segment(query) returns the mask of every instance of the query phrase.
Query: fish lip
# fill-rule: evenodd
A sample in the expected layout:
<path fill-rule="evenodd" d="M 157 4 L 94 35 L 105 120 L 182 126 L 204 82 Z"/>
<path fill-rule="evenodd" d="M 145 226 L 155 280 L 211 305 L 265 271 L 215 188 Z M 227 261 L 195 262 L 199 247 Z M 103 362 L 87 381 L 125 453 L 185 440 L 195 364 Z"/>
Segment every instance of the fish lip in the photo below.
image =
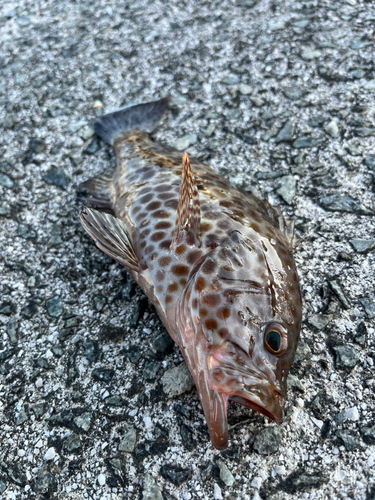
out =
<path fill-rule="evenodd" d="M 248 390 L 244 388 L 244 390 L 238 393 L 232 394 L 229 396 L 229 400 L 233 401 L 249 408 L 265 416 L 274 422 L 280 422 L 283 420 L 284 414 L 283 408 L 275 401 L 275 399 L 265 392 L 264 389 L 262 391 L 251 388 Z M 258 396 L 260 392 L 261 397 Z"/>

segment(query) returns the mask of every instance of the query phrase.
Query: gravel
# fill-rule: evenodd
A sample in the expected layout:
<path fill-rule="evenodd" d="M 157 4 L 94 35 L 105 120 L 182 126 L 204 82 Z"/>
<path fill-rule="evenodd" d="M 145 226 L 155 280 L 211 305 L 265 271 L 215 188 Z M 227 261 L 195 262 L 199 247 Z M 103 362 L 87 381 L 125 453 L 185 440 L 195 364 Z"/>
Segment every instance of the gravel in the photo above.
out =
<path fill-rule="evenodd" d="M 100 0 L 27 2 L 7 0 L 0 5 L 0 374 L 0 496 L 11 499 L 49 498 L 105 500 L 239 498 L 243 500 L 340 499 L 355 495 L 359 500 L 372 498 L 375 489 L 374 384 L 375 302 L 374 201 L 375 149 L 373 4 L 362 0 L 331 1 L 256 0 L 182 2 Z M 264 417 L 230 402 L 228 408 L 230 430 L 229 455 L 212 449 L 198 396 L 179 350 L 171 342 L 153 307 L 121 266 L 101 253 L 84 233 L 77 219 L 82 202 L 75 196 L 76 185 L 93 175 L 114 169 L 113 151 L 95 136 L 91 125 L 95 117 L 130 103 L 146 101 L 172 94 L 171 110 L 155 135 L 159 141 L 189 150 L 240 187 L 258 193 L 295 220 L 298 243 L 295 254 L 304 302 L 301 339 L 290 375 L 285 420 L 277 426 Z"/>

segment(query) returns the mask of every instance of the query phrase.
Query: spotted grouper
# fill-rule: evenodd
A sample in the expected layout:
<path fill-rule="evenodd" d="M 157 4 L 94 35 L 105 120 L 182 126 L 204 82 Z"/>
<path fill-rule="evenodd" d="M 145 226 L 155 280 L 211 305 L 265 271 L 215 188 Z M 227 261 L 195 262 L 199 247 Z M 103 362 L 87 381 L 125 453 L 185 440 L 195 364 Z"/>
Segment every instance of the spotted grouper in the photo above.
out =
<path fill-rule="evenodd" d="M 107 212 L 84 207 L 80 215 L 82 226 L 101 250 L 125 266 L 153 304 L 171 337 L 180 348 L 195 382 L 203 408 L 213 446 L 222 450 L 228 446 L 227 403 L 231 400 L 246 406 L 277 422 L 282 420 L 285 403 L 287 376 L 296 351 L 301 323 L 301 296 L 293 255 L 293 220 L 284 219 L 279 208 L 235 188 L 222 176 L 199 160 L 153 140 L 150 136 L 166 110 L 170 101 L 169 97 L 157 101 L 133 106 L 99 117 L 94 124 L 95 132 L 115 149 L 117 164 L 115 171 L 86 181 L 79 188 L 90 204 Z"/>

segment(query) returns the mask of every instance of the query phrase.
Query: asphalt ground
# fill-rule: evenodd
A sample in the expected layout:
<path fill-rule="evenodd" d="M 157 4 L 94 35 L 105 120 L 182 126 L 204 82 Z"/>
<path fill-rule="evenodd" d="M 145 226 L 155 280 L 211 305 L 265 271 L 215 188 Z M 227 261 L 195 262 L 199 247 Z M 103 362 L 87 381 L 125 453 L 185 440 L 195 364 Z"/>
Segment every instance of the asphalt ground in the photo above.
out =
<path fill-rule="evenodd" d="M 6 499 L 252 499 L 373 499 L 375 494 L 374 351 L 374 267 L 375 84 L 374 37 L 375 7 L 372 1 L 148 1 L 43 1 L 3 1 L 0 5 L 0 384 L 0 495 Z M 179 350 L 169 340 L 156 312 L 122 267 L 101 253 L 83 231 L 78 220 L 81 203 L 75 192 L 77 184 L 115 164 L 113 151 L 94 136 L 90 124 L 101 113 L 112 111 L 125 104 L 148 101 L 172 93 L 171 111 L 156 132 L 157 139 L 199 156 L 237 186 L 252 191 L 281 207 L 284 214 L 295 218 L 300 244 L 295 253 L 304 301 L 302 338 L 289 380 L 286 417 L 280 427 L 234 403 L 229 407 L 230 441 L 228 451 L 220 453 L 211 446 L 198 396 L 186 373 Z M 180 377 L 180 390 L 172 381 Z"/>

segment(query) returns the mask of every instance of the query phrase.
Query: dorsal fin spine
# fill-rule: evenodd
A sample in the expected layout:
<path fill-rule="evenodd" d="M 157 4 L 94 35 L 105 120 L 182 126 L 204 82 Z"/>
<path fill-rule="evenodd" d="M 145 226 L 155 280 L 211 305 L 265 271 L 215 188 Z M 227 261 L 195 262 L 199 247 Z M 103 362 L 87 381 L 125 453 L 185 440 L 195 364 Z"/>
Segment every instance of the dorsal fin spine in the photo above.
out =
<path fill-rule="evenodd" d="M 185 152 L 182 159 L 182 180 L 179 193 L 179 200 L 177 208 L 177 217 L 171 245 L 171 251 L 184 240 L 190 245 L 200 246 L 199 238 L 200 220 L 200 207 L 198 191 L 187 153 Z"/>

